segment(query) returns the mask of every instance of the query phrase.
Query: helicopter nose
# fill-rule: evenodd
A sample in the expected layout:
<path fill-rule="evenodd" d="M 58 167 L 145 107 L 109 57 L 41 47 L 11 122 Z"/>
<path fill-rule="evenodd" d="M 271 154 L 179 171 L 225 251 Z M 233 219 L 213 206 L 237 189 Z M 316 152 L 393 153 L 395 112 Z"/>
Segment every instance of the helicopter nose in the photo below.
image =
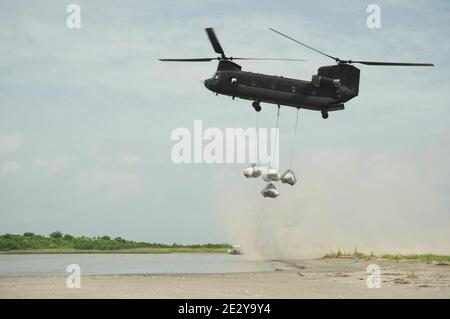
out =
<path fill-rule="evenodd" d="M 210 90 L 211 88 L 211 79 L 206 79 L 204 82 L 205 87 Z"/>

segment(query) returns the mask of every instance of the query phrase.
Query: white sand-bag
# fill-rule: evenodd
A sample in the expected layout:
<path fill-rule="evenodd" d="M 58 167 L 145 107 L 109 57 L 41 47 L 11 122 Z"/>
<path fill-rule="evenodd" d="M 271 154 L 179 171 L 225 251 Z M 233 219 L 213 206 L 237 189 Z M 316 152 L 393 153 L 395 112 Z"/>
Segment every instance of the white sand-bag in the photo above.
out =
<path fill-rule="evenodd" d="M 247 178 L 251 178 L 253 177 L 254 167 L 252 166 L 247 168 L 243 171 L 244 176 Z"/>
<path fill-rule="evenodd" d="M 254 165 L 253 170 L 252 176 L 253 178 L 257 178 L 262 175 L 263 171 L 262 171 L 261 167 L 260 167 L 256 165 Z"/>
<path fill-rule="evenodd" d="M 277 170 L 273 169 L 274 168 L 269 168 L 266 174 L 263 174 L 263 179 L 268 182 L 277 181 L 279 181 L 281 177 Z"/>
<path fill-rule="evenodd" d="M 297 182 L 297 178 L 295 176 L 294 172 L 290 169 L 288 169 L 281 177 L 281 182 L 284 183 L 288 184 L 292 186 Z"/>
<path fill-rule="evenodd" d="M 279 191 L 278 191 L 273 183 L 268 183 L 265 188 L 261 191 L 261 193 L 264 197 L 275 198 L 279 196 L 280 195 Z"/>
<path fill-rule="evenodd" d="M 255 164 L 251 164 L 251 166 L 247 168 L 243 171 L 244 176 L 247 178 L 256 178 L 262 175 L 262 170 L 260 167 Z"/>

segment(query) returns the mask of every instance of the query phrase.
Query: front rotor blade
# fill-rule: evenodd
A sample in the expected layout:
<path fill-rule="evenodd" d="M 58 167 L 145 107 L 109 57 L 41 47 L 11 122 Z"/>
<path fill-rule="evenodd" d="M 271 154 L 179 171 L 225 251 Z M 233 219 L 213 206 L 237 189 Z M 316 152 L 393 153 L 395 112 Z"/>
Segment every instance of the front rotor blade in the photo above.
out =
<path fill-rule="evenodd" d="M 207 28 L 204 30 L 206 30 L 208 37 L 216 53 L 221 54 L 223 58 L 225 56 L 224 52 L 216 36 L 213 28 Z"/>
<path fill-rule="evenodd" d="M 159 61 L 170 62 L 207 62 L 218 59 L 216 58 L 192 58 L 188 59 L 159 59 Z"/>
<path fill-rule="evenodd" d="M 294 59 L 276 58 L 234 58 L 233 56 L 232 60 L 252 60 L 269 61 L 307 61 L 303 59 Z"/>
<path fill-rule="evenodd" d="M 386 62 L 366 61 L 351 61 L 351 60 L 347 62 L 351 64 L 353 63 L 357 63 L 366 65 L 381 66 L 434 66 L 434 64 L 428 63 L 404 63 L 390 62 Z"/>
<path fill-rule="evenodd" d="M 291 40 L 308 48 L 318 53 L 328 57 L 336 61 L 340 60 L 337 58 L 332 56 L 318 50 L 303 43 L 282 33 L 274 29 L 269 27 L 269 31 L 270 30 L 278 34 Z"/>

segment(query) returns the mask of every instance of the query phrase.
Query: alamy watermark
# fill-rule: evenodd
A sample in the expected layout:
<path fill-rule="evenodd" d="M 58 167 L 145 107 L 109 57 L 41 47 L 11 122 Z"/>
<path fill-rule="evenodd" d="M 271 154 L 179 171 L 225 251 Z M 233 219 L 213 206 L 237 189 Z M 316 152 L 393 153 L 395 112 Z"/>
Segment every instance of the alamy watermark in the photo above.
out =
<path fill-rule="evenodd" d="M 367 18 L 366 22 L 367 28 L 372 29 L 377 29 L 381 28 L 381 9 L 379 5 L 377 4 L 370 4 L 367 6 L 366 13 L 370 13 Z"/>
<path fill-rule="evenodd" d="M 218 163 L 259 163 L 265 165 L 270 165 L 274 168 L 278 168 L 279 158 L 279 135 L 278 128 L 259 128 L 258 130 L 254 128 L 230 128 L 222 129 L 211 127 L 203 129 L 203 122 L 195 119 L 193 129 L 182 127 L 174 129 L 171 134 L 171 140 L 176 141 L 171 150 L 171 159 L 173 163 L 205 163 L 209 164 Z"/>
<path fill-rule="evenodd" d="M 71 4 L 67 6 L 66 12 L 70 14 L 68 16 L 66 19 L 66 24 L 67 28 L 72 29 L 80 29 L 81 27 L 81 9 L 80 5 L 76 4 Z"/>
<path fill-rule="evenodd" d="M 66 284 L 67 288 L 71 289 L 76 288 L 81 288 L 81 267 L 77 264 L 71 264 L 67 266 L 66 271 L 66 272 L 71 274 L 67 276 L 66 280 Z"/>
<path fill-rule="evenodd" d="M 367 287 L 371 289 L 376 288 L 381 288 L 381 269 L 379 265 L 375 264 L 371 264 L 367 266 L 367 273 L 369 273 L 369 275 L 366 281 L 366 283 Z"/>

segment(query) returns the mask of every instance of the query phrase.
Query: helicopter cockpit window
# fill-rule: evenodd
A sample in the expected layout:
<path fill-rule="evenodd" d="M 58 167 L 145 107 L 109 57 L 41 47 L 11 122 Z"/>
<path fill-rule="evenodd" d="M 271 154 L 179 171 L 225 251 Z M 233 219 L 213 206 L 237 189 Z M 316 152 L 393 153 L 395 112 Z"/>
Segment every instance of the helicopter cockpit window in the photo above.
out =
<path fill-rule="evenodd" d="M 237 78 L 235 77 L 230 77 L 229 80 L 230 83 L 236 83 L 237 82 Z"/>
<path fill-rule="evenodd" d="M 214 81 L 215 80 L 218 80 L 219 78 L 219 74 L 217 73 L 216 72 L 213 76 Z"/>

